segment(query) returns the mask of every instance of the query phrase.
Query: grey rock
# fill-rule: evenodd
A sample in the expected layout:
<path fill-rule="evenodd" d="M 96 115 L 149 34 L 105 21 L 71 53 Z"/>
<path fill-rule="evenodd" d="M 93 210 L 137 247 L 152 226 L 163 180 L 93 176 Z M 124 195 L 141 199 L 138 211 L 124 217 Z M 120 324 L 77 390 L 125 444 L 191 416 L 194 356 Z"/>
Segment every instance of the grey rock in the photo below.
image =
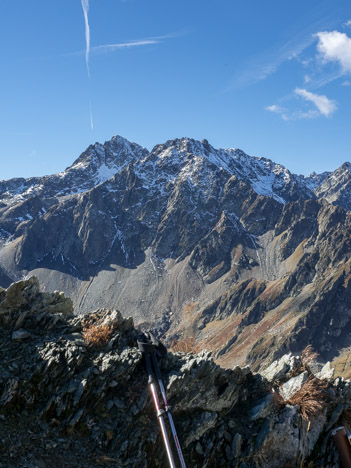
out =
<path fill-rule="evenodd" d="M 267 417 L 272 411 L 275 404 L 274 400 L 274 396 L 273 394 L 269 394 L 262 399 L 256 402 L 256 404 L 250 411 L 250 421 L 254 421 L 258 419 Z"/>
<path fill-rule="evenodd" d="M 261 375 L 265 377 L 268 380 L 272 382 L 276 380 L 281 380 L 285 378 L 290 373 L 294 372 L 298 370 L 301 364 L 299 358 L 291 353 L 287 353 L 278 360 L 273 362 L 267 369 L 261 371 Z"/>
<path fill-rule="evenodd" d="M 286 400 L 290 399 L 294 394 L 300 390 L 304 382 L 308 380 L 309 375 L 307 371 L 303 372 L 297 376 L 290 379 L 286 382 L 279 388 L 279 392 L 283 399 Z"/>
<path fill-rule="evenodd" d="M 259 465 L 263 468 L 277 468 L 283 466 L 288 463 L 297 460 L 299 453 L 299 432 L 297 418 L 297 410 L 293 407 L 287 406 L 283 411 L 279 419 L 267 434 L 261 446 L 257 459 Z"/>
<path fill-rule="evenodd" d="M 20 329 L 15 331 L 12 333 L 12 340 L 20 341 L 28 339 L 32 336 L 31 333 L 24 329 Z"/>
<path fill-rule="evenodd" d="M 315 376 L 320 379 L 333 380 L 334 374 L 334 368 L 332 368 L 330 362 L 327 362 L 323 367 L 320 372 L 316 373 Z"/>
<path fill-rule="evenodd" d="M 231 445 L 231 451 L 233 455 L 235 458 L 239 458 L 241 454 L 241 447 L 243 438 L 241 434 L 237 433 L 234 436 L 233 441 Z"/>

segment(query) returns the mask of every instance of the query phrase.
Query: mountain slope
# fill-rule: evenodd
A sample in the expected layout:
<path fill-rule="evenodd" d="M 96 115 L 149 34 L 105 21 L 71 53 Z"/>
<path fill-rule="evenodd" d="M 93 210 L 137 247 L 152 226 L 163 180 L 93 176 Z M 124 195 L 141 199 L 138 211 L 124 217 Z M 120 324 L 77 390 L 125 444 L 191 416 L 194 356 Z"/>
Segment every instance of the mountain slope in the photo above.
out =
<path fill-rule="evenodd" d="M 0 266 L 7 277 L 13 280 L 31 273 L 36 274 L 48 290 L 62 289 L 72 297 L 77 311 L 83 313 L 98 307 L 117 307 L 126 315 L 132 315 L 137 323 L 151 324 L 161 333 L 168 331 L 169 339 L 190 335 L 217 353 L 221 362 L 229 366 L 237 359 L 258 368 L 290 349 L 300 351 L 312 341 L 325 358 L 332 358 L 342 348 L 349 346 L 349 302 L 350 216 L 348 211 L 324 201 L 320 194 L 331 193 L 333 174 L 312 175 L 308 178 L 291 174 L 286 168 L 267 159 L 248 156 L 238 149 L 216 150 L 205 139 L 201 142 L 187 138 L 171 140 L 148 151 L 119 137 L 114 137 L 109 143 L 92 145 L 63 173 L 38 179 L 2 182 L 0 221 L 2 240 L 0 251 Z M 346 200 L 347 178 L 345 166 L 341 184 L 334 202 Z M 316 316 L 320 316 L 322 332 L 315 332 Z M 328 312 L 323 310 L 323 302 L 328 305 Z"/>
<path fill-rule="evenodd" d="M 299 352 L 309 343 L 328 361 L 351 346 L 351 291 L 350 287 L 351 271 L 351 213 L 322 201 L 302 201 L 285 205 L 280 221 L 269 234 L 269 245 L 265 234 L 256 239 L 261 258 L 266 257 L 261 265 L 266 274 L 239 280 L 222 295 L 204 308 L 198 307 L 190 317 L 185 308 L 179 324 L 173 326 L 169 332 L 174 336 L 195 336 L 202 346 L 216 351 L 219 362 L 226 366 L 235 363 L 242 365 L 250 364 L 255 370 L 288 351 Z M 350 362 L 344 371 L 351 372 Z"/>

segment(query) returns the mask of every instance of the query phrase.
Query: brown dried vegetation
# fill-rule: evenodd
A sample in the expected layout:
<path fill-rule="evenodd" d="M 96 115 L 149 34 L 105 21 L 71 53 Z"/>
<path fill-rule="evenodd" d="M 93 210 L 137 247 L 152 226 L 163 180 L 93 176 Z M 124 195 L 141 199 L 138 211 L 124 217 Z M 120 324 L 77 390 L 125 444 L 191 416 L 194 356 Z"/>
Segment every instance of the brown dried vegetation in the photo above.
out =
<path fill-rule="evenodd" d="M 88 327 L 83 329 L 83 335 L 84 339 L 88 346 L 93 347 L 101 347 L 107 344 L 111 337 L 113 332 L 113 325 L 105 325 L 93 324 Z"/>
<path fill-rule="evenodd" d="M 322 412 L 330 399 L 330 396 L 327 391 L 328 386 L 327 382 L 314 377 L 312 377 L 303 384 L 300 390 L 293 395 L 290 399 L 283 402 L 286 404 L 295 405 L 299 405 L 301 414 L 304 419 L 309 420 Z"/>
<path fill-rule="evenodd" d="M 312 346 L 311 345 L 307 345 L 303 350 L 301 353 L 301 361 L 302 363 L 305 367 L 313 362 L 318 358 L 319 354 L 313 350 Z"/>
<path fill-rule="evenodd" d="M 179 340 L 174 340 L 170 347 L 171 352 L 176 353 L 174 352 L 194 353 L 198 353 L 203 350 L 202 349 L 201 343 L 196 343 L 195 339 L 192 335 L 192 337 L 185 337 Z"/>
<path fill-rule="evenodd" d="M 182 312 L 185 315 L 193 315 L 196 311 L 199 305 L 199 303 L 198 302 L 194 302 L 192 303 L 188 303 L 183 307 Z"/>

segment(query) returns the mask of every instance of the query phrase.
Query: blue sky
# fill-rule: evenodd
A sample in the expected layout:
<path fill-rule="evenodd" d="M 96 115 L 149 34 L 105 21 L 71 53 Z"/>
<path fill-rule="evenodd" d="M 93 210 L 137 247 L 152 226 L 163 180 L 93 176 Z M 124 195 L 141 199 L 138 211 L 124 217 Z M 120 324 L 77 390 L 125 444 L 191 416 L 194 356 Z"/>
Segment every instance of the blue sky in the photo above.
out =
<path fill-rule="evenodd" d="M 112 135 L 119 134 L 148 148 L 172 138 L 187 136 L 197 139 L 207 138 L 214 147 L 237 147 L 252 155 L 267 157 L 288 167 L 292 172 L 306 174 L 334 169 L 350 159 L 351 85 L 351 3 L 347 0 L 313 0 L 305 1 L 259 0 L 243 1 L 229 0 L 13 0 L 1 4 L 0 27 L 1 84 L 0 89 L 1 179 L 49 174 L 65 170 L 90 143 L 108 141 Z"/>

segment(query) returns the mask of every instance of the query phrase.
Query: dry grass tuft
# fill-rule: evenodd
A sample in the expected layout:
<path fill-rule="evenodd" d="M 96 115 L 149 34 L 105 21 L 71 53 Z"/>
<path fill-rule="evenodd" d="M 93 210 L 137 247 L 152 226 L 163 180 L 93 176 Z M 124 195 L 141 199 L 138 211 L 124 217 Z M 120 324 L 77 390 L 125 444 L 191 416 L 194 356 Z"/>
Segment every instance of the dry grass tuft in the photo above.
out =
<path fill-rule="evenodd" d="M 305 366 L 313 362 L 318 358 L 319 354 L 313 350 L 312 346 L 311 345 L 307 345 L 303 350 L 301 353 L 301 360 L 303 364 Z"/>
<path fill-rule="evenodd" d="M 327 392 L 328 384 L 327 382 L 313 377 L 308 380 L 302 385 L 301 389 L 288 400 L 284 401 L 284 404 L 299 405 L 301 414 L 304 419 L 309 420 L 321 413 L 326 406 L 330 397 Z"/>
<path fill-rule="evenodd" d="M 113 332 L 113 325 L 103 325 L 93 324 L 86 328 L 83 328 L 83 335 L 84 339 L 88 346 L 93 347 L 101 347 L 107 344 L 111 337 Z"/>
<path fill-rule="evenodd" d="M 201 343 L 196 344 L 195 338 L 193 336 L 191 337 L 185 337 L 178 341 L 177 340 L 173 341 L 173 342 L 170 347 L 170 351 L 174 353 L 176 352 L 193 353 L 198 353 L 202 350 Z"/>

